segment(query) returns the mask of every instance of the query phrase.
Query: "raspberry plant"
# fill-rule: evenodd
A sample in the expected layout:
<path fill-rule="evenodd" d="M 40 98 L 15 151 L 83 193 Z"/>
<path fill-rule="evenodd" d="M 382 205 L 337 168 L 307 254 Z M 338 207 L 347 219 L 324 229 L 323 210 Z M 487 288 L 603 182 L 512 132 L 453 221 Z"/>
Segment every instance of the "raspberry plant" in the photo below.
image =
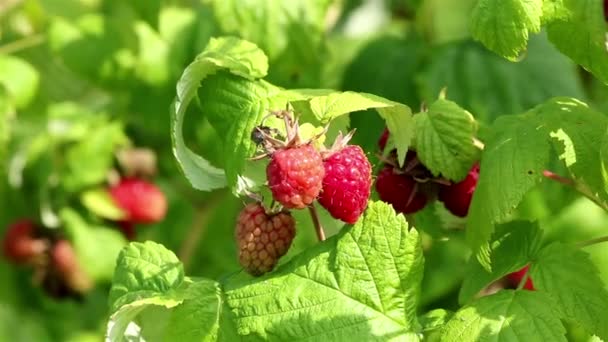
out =
<path fill-rule="evenodd" d="M 114 0 L 25 0 L 0 5 L 0 190 L 3 261 L 0 265 L 0 340 L 64 341 L 97 340 L 104 335 L 108 341 L 368 340 L 493 341 L 608 341 L 608 256 L 605 251 L 608 221 L 608 41 L 605 0 L 377 0 L 373 1 L 229 0 L 127 2 Z"/>

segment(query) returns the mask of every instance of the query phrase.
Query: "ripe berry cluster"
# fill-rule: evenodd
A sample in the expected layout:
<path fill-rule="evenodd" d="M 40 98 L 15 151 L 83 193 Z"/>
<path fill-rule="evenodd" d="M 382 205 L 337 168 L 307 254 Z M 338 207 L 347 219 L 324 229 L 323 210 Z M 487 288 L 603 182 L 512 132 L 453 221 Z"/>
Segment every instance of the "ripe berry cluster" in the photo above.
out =
<path fill-rule="evenodd" d="M 332 147 L 328 149 L 315 143 L 315 138 L 303 142 L 298 132 L 298 123 L 290 111 L 281 111 L 271 114 L 285 121 L 286 139 L 280 140 L 279 132 L 260 125 L 252 132 L 252 140 L 262 147 L 264 153 L 255 159 L 270 158 L 266 169 L 267 183 L 274 202 L 280 206 L 275 210 L 268 210 L 260 203 L 249 204 L 239 215 L 236 228 L 236 240 L 239 247 L 239 261 L 246 271 L 253 275 L 259 275 L 272 270 L 280 257 L 286 253 L 295 235 L 295 222 L 288 210 L 310 208 L 316 222 L 316 212 L 313 207 L 315 200 L 335 218 L 354 225 L 365 209 L 369 198 L 372 179 L 371 165 L 362 149 L 355 145 L 347 145 L 352 134 L 338 137 Z"/>
<path fill-rule="evenodd" d="M 405 214 L 412 214 L 422 209 L 435 198 L 439 199 L 452 214 L 461 217 L 466 217 L 479 176 L 479 164 L 475 163 L 465 178 L 459 182 L 452 182 L 443 178 L 433 177 L 432 173 L 419 160 L 415 150 L 409 150 L 406 155 L 404 166 L 399 168 L 396 158 L 396 150 L 391 150 L 383 159 L 385 164 L 377 176 L 375 186 L 380 199 L 392 205 L 397 212 Z M 378 142 L 381 153 L 385 150 L 389 136 L 389 131 L 385 129 Z"/>
<path fill-rule="evenodd" d="M 2 244 L 3 254 L 6 260 L 16 265 L 34 268 L 33 280 L 50 296 L 56 298 L 78 298 L 92 287 L 92 281 L 79 265 L 75 252 L 71 243 L 56 233 L 41 226 L 28 219 L 21 219 L 8 226 Z"/>

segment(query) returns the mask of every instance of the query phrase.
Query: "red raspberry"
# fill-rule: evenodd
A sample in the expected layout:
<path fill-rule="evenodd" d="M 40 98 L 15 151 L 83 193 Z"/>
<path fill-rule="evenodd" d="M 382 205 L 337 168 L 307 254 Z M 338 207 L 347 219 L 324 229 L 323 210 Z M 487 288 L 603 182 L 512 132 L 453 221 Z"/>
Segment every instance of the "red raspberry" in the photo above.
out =
<path fill-rule="evenodd" d="M 34 223 L 27 219 L 22 219 L 11 224 L 6 231 L 3 243 L 3 253 L 6 258 L 11 261 L 18 264 L 28 263 L 34 259 L 35 257 L 43 254 L 46 248 L 46 243 L 44 240 L 35 238 L 36 231 L 36 227 Z"/>
<path fill-rule="evenodd" d="M 313 202 L 318 196 L 322 188 L 322 183 L 324 175 L 324 170 L 322 158 L 319 152 L 311 145 L 304 145 L 302 146 L 289 148 L 276 151 L 272 156 L 271 160 L 267 168 L 267 177 L 270 189 L 272 192 L 273 198 L 287 208 L 300 209 L 304 208 Z"/>
<path fill-rule="evenodd" d="M 608 0 L 604 0 L 603 5 L 605 20 L 608 21 Z"/>
<path fill-rule="evenodd" d="M 161 221 L 166 214 L 167 208 L 167 201 L 162 191 L 153 184 L 143 180 L 135 178 L 122 178 L 118 184 L 110 188 L 110 193 L 117 205 L 125 211 L 127 216 L 124 221 L 135 223 L 155 223 Z"/>
<path fill-rule="evenodd" d="M 447 186 L 441 186 L 438 196 L 438 199 L 444 203 L 446 208 L 453 214 L 460 217 L 465 217 L 467 215 L 474 191 L 475 191 L 480 171 L 479 164 L 475 164 L 469 172 L 465 179 L 458 183 Z"/>
<path fill-rule="evenodd" d="M 418 184 L 410 175 L 395 173 L 393 166 L 386 165 L 382 171 L 378 174 L 376 181 L 376 190 L 381 200 L 392 205 L 397 212 L 407 214 L 416 212 L 424 208 L 428 200 L 426 195 L 420 191 Z"/>
<path fill-rule="evenodd" d="M 284 255 L 288 250 L 295 235 L 295 221 L 289 212 L 280 212 L 276 214 L 267 214 L 263 206 L 259 203 L 250 203 L 240 213 L 237 220 L 235 234 L 239 252 L 239 261 L 242 267 L 251 275 L 258 276 L 270 271 L 274 268 L 280 257 Z"/>
<path fill-rule="evenodd" d="M 512 286 L 517 287 L 527 273 L 529 269 L 529 265 L 528 265 L 518 271 L 508 274 L 507 277 Z M 530 277 L 528 277 L 523 287 L 525 289 L 533 291 L 535 290 L 532 280 Z"/>
<path fill-rule="evenodd" d="M 371 165 L 362 149 L 358 146 L 354 145 L 348 145 L 339 151 L 331 155 L 324 161 L 325 175 L 323 179 L 323 189 L 319 198 L 319 203 L 335 218 L 351 224 L 355 223 L 363 212 L 367 205 L 370 194 L 370 189 L 372 180 L 371 173 Z"/>

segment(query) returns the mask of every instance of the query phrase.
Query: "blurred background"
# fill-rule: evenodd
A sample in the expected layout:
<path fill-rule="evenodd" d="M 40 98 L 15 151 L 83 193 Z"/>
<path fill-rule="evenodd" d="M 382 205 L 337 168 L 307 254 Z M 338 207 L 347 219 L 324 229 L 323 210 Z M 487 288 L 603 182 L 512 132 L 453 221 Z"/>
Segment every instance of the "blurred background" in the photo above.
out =
<path fill-rule="evenodd" d="M 473 0 L 0 0 L 0 230 L 4 235 L 4 257 L 0 263 L 0 341 L 100 341 L 103 337 L 108 315 L 107 296 L 117 253 L 129 240 L 155 240 L 173 250 L 185 264 L 187 274 L 218 279 L 239 270 L 233 238 L 234 219 L 244 203 L 225 189 L 207 193 L 193 190 L 178 168 L 171 150 L 169 109 L 180 74 L 213 36 L 235 35 L 258 44 L 270 58 L 268 81 L 285 88 L 329 88 L 367 92 L 409 105 L 414 111 L 437 98 L 442 88 L 447 88 L 447 97 L 471 112 L 483 124 L 489 124 L 498 116 L 520 113 L 554 96 L 573 96 L 608 114 L 608 88 L 560 54 L 547 40 L 543 33 L 531 37 L 528 50 L 516 64 L 498 57 L 470 38 L 468 27 Z M 412 218 L 423 233 L 426 261 L 421 312 L 438 307 L 457 309 L 457 295 L 469 252 L 463 241 L 463 220 L 450 215 L 441 204 L 434 204 Z M 528 195 L 517 212 L 518 217 L 540 219 L 548 240 L 577 241 L 599 236 L 608 226 L 608 215 L 589 201 L 556 184 L 544 182 Z M 192 105 L 184 132 L 189 147 L 221 168 L 223 160 L 217 134 Z M 362 145 L 376 165 L 377 140 L 385 125 L 376 114 L 352 113 L 349 126 L 359 129 L 353 142 Z M 22 258 L 6 238 L 24 231 L 45 252 L 33 258 Z M 306 215 L 297 218 L 298 232 L 290 256 L 315 243 L 314 232 Z M 126 220 L 119 207 L 138 206 L 129 193 L 151 195 L 156 206 L 139 214 L 140 220 Z M 608 250 L 597 245 L 588 249 L 608 283 Z M 328 233 L 335 233 L 341 225 L 324 216 Z M 138 183 L 132 189 L 123 184 L 125 179 Z M 570 337 L 580 337 L 573 326 Z"/>

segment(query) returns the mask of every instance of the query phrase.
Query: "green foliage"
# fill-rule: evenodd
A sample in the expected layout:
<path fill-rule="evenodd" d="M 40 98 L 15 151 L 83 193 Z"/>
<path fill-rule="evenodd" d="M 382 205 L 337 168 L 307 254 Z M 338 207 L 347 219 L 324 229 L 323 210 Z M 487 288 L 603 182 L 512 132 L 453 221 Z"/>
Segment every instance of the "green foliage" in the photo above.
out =
<path fill-rule="evenodd" d="M 35 68 L 25 61 L 21 59 L 6 55 L 0 54 L 0 84 L 8 93 L 9 97 L 17 108 L 21 108 L 27 106 L 33 99 L 36 93 L 39 83 L 39 74 Z M 1 102 L 7 101 L 6 99 Z"/>
<path fill-rule="evenodd" d="M 149 283 L 160 284 L 164 286 L 151 285 L 145 293 L 138 282 L 119 286 L 122 281 L 115 279 L 114 303 L 130 303 L 132 298 L 141 298 L 119 309 L 113 317 L 114 324 L 123 327 L 137 315 L 120 314 L 134 305 L 167 305 L 167 294 L 172 293 L 172 298 L 184 298 L 172 312 L 171 319 L 178 323 L 176 332 L 170 329 L 154 338 L 181 337 L 215 340 L 230 340 L 235 332 L 248 338 L 283 339 L 308 337 L 344 340 L 350 337 L 358 337 L 418 340 L 416 334 L 421 328 L 416 315 L 416 303 L 419 296 L 423 264 L 423 259 L 418 232 L 409 230 L 403 216 L 397 216 L 389 206 L 381 203 L 371 203 L 364 216 L 355 226 L 300 254 L 271 275 L 258 280 L 253 280 L 237 276 L 229 278 L 220 286 L 208 280 L 196 280 L 185 289 L 179 286 L 181 281 L 176 281 L 172 273 L 158 272 L 163 269 L 174 270 L 174 258 L 167 255 L 156 257 L 163 247 L 152 244 L 132 244 L 120 254 L 117 273 L 123 279 L 140 278 L 141 268 L 131 266 L 128 260 L 135 249 L 149 260 L 154 259 L 155 275 L 147 277 Z M 354 309 L 358 316 L 352 315 Z M 168 283 L 174 284 L 167 288 Z"/>
<path fill-rule="evenodd" d="M 473 164 L 479 157 L 479 151 L 472 141 L 476 138 L 477 124 L 471 114 L 459 107 L 456 103 L 442 99 L 440 99 L 429 106 L 428 111 L 420 113 L 414 117 L 414 124 L 416 135 L 416 140 L 414 146 L 421 161 L 435 176 L 440 174 L 449 179 L 457 181 L 464 179 Z"/>
<path fill-rule="evenodd" d="M 499 280 L 506 275 L 519 270 L 531 261 L 539 251 L 542 233 L 537 224 L 530 223 L 525 221 L 514 221 L 498 227 L 491 245 L 491 261 L 492 269 L 490 273 L 474 258 L 469 259 L 466 275 L 459 293 L 459 302 L 463 303 L 467 303 L 483 289 L 488 285 L 495 281 Z"/>
<path fill-rule="evenodd" d="M 554 243 L 544 248 L 533 262 L 530 271 L 530 275 L 534 281 L 535 287 L 549 294 L 553 301 L 557 304 L 563 318 L 581 325 L 591 334 L 594 334 L 604 340 L 608 338 L 608 324 L 606 316 L 602 314 L 603 309 L 608 303 L 608 291 L 597 275 L 598 271 L 596 267 L 589 259 L 588 254 L 573 247 L 558 243 Z"/>
<path fill-rule="evenodd" d="M 557 309 L 542 292 L 512 291 L 505 290 L 493 295 L 481 298 L 459 310 L 445 326 L 442 333 L 441 341 L 486 341 L 496 339 L 511 341 L 568 341 L 565 337 L 565 329 L 557 314 Z"/>
<path fill-rule="evenodd" d="M 75 341 L 111 340 L 186 341 L 282 340 L 581 341 L 608 339 L 604 310 L 608 305 L 608 254 L 603 247 L 608 221 L 608 82 L 607 29 L 602 0 L 436 0 L 332 1 L 208 0 L 204 1 L 34 0 L 0 4 L 0 228 L 24 217 L 37 223 L 36 235 L 47 248 L 64 239 L 76 250 L 76 264 L 96 285 L 87 292 L 72 286 L 49 249 L 28 265 L 0 264 L 0 340 Z M 396 215 L 387 204 L 371 201 L 364 216 L 355 225 L 345 225 L 320 208 L 319 219 L 329 239 L 318 243 L 309 211 L 292 210 L 298 234 L 274 271 L 254 279 L 240 270 L 234 234 L 235 218 L 251 194 L 263 195 L 266 205 L 271 202 L 262 161 L 249 160 L 260 152 L 250 133 L 261 124 L 283 131 L 283 122 L 267 114 L 288 108 L 297 114 L 304 139 L 325 132 L 315 144 L 324 154 L 338 134 L 356 130 L 350 143 L 362 146 L 376 173 L 386 162 L 403 165 L 407 150 L 416 150 L 418 161 L 431 171 L 416 174 L 417 185 L 430 198 L 425 209 L 411 215 Z M 119 177 L 138 177 L 157 184 L 169 202 L 166 218 L 154 224 L 129 226 L 127 208 L 120 208 L 107 190 Z M 448 182 L 461 181 L 475 162 L 481 162 L 480 176 L 467 217 L 455 217 L 437 198 Z M 536 291 L 516 290 L 509 275 L 527 265 Z M 124 160 L 122 153 L 133 148 L 148 148 L 149 156 Z M 391 132 L 384 155 L 378 151 L 378 138 L 385 127 Z"/>
<path fill-rule="evenodd" d="M 479 0 L 473 11 L 471 20 L 471 28 L 474 39 L 479 40 L 491 50 L 503 56 L 512 60 L 516 60 L 521 52 L 525 50 L 530 33 L 536 33 L 540 32 L 543 0 Z"/>
<path fill-rule="evenodd" d="M 541 123 L 534 110 L 525 114 L 514 116 L 505 116 L 496 120 L 492 127 L 493 135 L 486 143 L 480 166 L 481 171 L 467 220 L 467 239 L 475 252 L 479 252 L 478 257 L 486 268 L 490 268 L 489 251 L 487 247 L 487 242 L 493 233 L 495 224 L 505 221 L 521 201 L 526 193 L 540 182 L 545 165 L 549 160 L 549 141 L 536 129 Z"/>

